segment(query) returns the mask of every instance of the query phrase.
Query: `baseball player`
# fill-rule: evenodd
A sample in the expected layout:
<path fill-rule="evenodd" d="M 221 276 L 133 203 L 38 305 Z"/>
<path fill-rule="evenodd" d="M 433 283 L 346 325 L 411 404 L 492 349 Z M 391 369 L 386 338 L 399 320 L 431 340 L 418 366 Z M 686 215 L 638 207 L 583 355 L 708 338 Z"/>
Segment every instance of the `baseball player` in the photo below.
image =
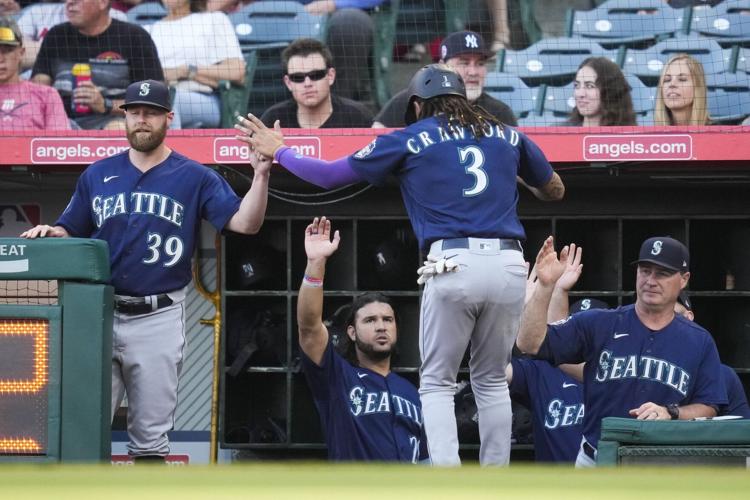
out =
<path fill-rule="evenodd" d="M 335 350 L 322 317 L 323 305 L 323 284 L 326 261 L 338 248 L 340 237 L 338 230 L 331 236 L 331 222 L 324 217 L 314 219 L 305 231 L 306 271 L 300 288 L 297 309 L 300 347 L 302 351 L 302 366 L 317 407 L 325 434 L 330 459 L 340 461 L 396 461 L 416 463 L 427 460 L 427 445 L 424 433 L 422 412 L 417 390 L 411 383 L 390 370 L 391 353 L 396 344 L 398 333 L 396 315 L 389 298 L 377 293 L 367 293 L 354 299 L 346 328 L 348 350 L 346 359 Z"/>
<path fill-rule="evenodd" d="M 565 187 L 540 150 L 528 137 L 468 103 L 464 83 L 459 75 L 442 64 L 433 64 L 421 68 L 410 81 L 409 104 L 405 112 L 407 128 L 379 136 L 356 154 L 331 162 L 303 157 L 284 145 L 278 123 L 272 131 L 250 114 L 235 127 L 246 135 L 238 137 L 266 156 L 271 155 L 289 171 L 319 186 L 329 188 L 364 180 L 381 186 L 393 174 L 400 184 L 404 202 L 422 251 L 429 255 L 428 262 L 420 271 L 420 282 L 426 282 L 421 302 L 420 323 L 421 380 L 420 391 L 431 463 L 445 466 L 460 465 L 454 405 L 457 372 L 467 345 L 471 344 L 470 376 L 478 407 L 481 464 L 507 464 L 510 450 L 511 407 L 504 371 L 508 364 L 523 305 L 526 274 L 521 245 L 525 234 L 516 212 L 518 196 L 516 180 L 518 175 L 541 200 L 559 200 Z"/>
<path fill-rule="evenodd" d="M 689 419 L 715 416 L 719 407 L 727 403 L 726 391 L 720 373 L 718 352 L 712 338 L 704 329 L 674 313 L 674 305 L 681 290 L 687 285 L 689 278 L 689 252 L 683 244 L 669 237 L 652 237 L 643 242 L 637 262 L 635 304 L 611 310 L 591 310 L 574 315 L 556 324 L 547 325 L 546 314 L 555 283 L 564 270 L 570 248 L 564 247 L 558 256 L 553 247 L 551 235 L 544 243 L 536 259 L 537 284 L 533 295 L 525 307 L 517 341 L 520 350 L 555 364 L 584 362 L 585 404 L 584 435 L 576 462 L 577 466 L 594 466 L 601 419 L 608 416 L 624 417 L 631 416 L 641 420 Z"/>
<path fill-rule="evenodd" d="M 722 363 L 721 366 L 721 371 L 727 393 L 728 404 L 720 408 L 718 412 L 719 416 L 739 416 L 743 418 L 750 418 L 750 410 L 744 388 L 741 381 L 734 369 L 727 365 Z M 675 307 L 675 313 L 681 315 L 692 322 L 695 318 L 687 291 L 683 290 L 678 297 Z"/>
<path fill-rule="evenodd" d="M 226 229 L 246 234 L 256 233 L 261 228 L 266 208 L 270 161 L 253 159 L 254 179 L 251 189 L 241 200 L 225 181 L 213 171 L 168 148 L 163 141 L 173 117 L 168 88 L 161 82 L 148 80 L 128 85 L 124 104 L 129 150 L 96 162 L 86 169 L 79 179 L 72 199 L 54 226 L 40 225 L 23 233 L 21 237 L 89 237 L 108 241 L 110 251 L 111 279 L 116 298 L 113 331 L 112 384 L 112 416 L 126 393 L 128 397 L 128 453 L 137 460 L 163 460 L 169 451 L 167 432 L 172 428 L 185 340 L 184 290 L 191 280 L 191 258 L 199 232 L 199 220 L 204 217 L 218 230 Z"/>

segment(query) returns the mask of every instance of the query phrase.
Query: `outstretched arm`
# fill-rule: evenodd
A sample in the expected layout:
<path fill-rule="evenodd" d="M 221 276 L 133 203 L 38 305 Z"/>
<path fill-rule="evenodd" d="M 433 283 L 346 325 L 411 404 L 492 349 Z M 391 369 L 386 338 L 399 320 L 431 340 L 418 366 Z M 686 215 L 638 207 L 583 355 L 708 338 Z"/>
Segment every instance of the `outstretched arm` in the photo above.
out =
<path fill-rule="evenodd" d="M 323 322 L 322 316 L 323 310 L 323 283 L 327 259 L 337 250 L 340 239 L 339 231 L 335 231 L 331 240 L 331 222 L 324 217 L 315 218 L 305 231 L 305 249 L 307 257 L 307 264 L 298 297 L 297 314 L 300 348 L 315 364 L 320 365 L 328 342 L 328 331 Z"/>
<path fill-rule="evenodd" d="M 363 180 L 350 166 L 346 157 L 332 161 L 328 161 L 302 156 L 284 144 L 279 120 L 275 122 L 273 129 L 268 128 L 254 115 L 248 114 L 247 118 L 239 117 L 235 128 L 243 133 L 236 136 L 237 140 L 249 144 L 251 148 L 265 156 L 274 158 L 281 165 L 298 177 L 325 189 L 340 187 L 359 182 Z"/>
<path fill-rule="evenodd" d="M 549 236 L 545 241 L 537 256 L 535 266 L 537 280 L 532 296 L 526 303 L 521 320 L 517 344 L 518 348 L 525 353 L 536 354 L 545 338 L 547 330 L 547 314 L 555 284 L 563 273 L 568 257 L 569 249 L 566 245 L 561 252 L 559 260 L 554 248 L 553 236 Z"/>
<path fill-rule="evenodd" d="M 260 155 L 256 152 L 252 151 L 250 157 L 250 161 L 254 171 L 254 176 L 250 190 L 244 196 L 238 210 L 230 219 L 226 226 L 227 229 L 244 234 L 255 234 L 260 230 L 265 216 L 268 196 L 268 188 L 270 173 L 272 162 L 271 158 Z"/>

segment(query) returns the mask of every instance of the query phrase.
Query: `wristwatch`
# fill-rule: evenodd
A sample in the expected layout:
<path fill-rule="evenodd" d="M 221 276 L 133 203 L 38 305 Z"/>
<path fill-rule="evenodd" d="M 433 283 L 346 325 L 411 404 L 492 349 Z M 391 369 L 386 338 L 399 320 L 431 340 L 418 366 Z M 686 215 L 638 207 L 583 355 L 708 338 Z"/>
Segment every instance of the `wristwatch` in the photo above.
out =
<path fill-rule="evenodd" d="M 189 65 L 188 66 L 188 75 L 187 79 L 190 80 L 194 80 L 197 74 L 198 69 L 196 65 L 191 64 Z"/>
<path fill-rule="evenodd" d="M 104 114 L 110 114 L 113 108 L 113 103 L 112 99 L 108 98 L 104 98 Z"/>
<path fill-rule="evenodd" d="M 680 413 L 679 406 L 677 403 L 673 403 L 666 406 L 667 411 L 669 414 L 672 420 L 678 420 L 679 418 Z"/>

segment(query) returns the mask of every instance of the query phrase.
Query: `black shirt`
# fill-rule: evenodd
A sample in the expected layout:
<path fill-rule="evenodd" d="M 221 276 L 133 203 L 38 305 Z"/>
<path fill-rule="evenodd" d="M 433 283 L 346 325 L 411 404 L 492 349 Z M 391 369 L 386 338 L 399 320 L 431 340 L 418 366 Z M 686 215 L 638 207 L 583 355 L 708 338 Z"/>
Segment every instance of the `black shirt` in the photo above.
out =
<path fill-rule="evenodd" d="M 367 107 L 353 100 L 331 94 L 332 114 L 319 128 L 370 128 L 373 120 L 372 114 Z M 290 99 L 269 107 L 261 116 L 261 120 L 267 127 L 272 127 L 275 121 L 279 120 L 282 128 L 301 128 L 297 118 L 298 105 L 294 99 Z"/>
<path fill-rule="evenodd" d="M 388 101 L 375 118 L 374 120 L 390 128 L 398 128 L 406 126 L 404 117 L 408 102 L 407 88 L 396 94 Z M 500 121 L 505 124 L 512 126 L 517 126 L 517 120 L 510 107 L 501 101 L 494 98 L 483 92 L 477 100 L 473 104 L 480 106 Z"/>
<path fill-rule="evenodd" d="M 53 81 L 53 85 L 61 95 L 69 117 L 89 116 L 76 113 L 71 106 L 71 94 L 75 86 L 71 70 L 76 63 L 88 63 L 91 68 L 91 80 L 99 88 L 105 98 L 116 99 L 123 99 L 127 86 L 132 82 L 149 79 L 164 81 L 164 76 L 156 48 L 149 34 L 139 26 L 113 19 L 109 27 L 98 36 L 87 36 L 82 34 L 68 22 L 53 26 L 44 38 L 31 75 L 42 74 L 50 76 Z"/>

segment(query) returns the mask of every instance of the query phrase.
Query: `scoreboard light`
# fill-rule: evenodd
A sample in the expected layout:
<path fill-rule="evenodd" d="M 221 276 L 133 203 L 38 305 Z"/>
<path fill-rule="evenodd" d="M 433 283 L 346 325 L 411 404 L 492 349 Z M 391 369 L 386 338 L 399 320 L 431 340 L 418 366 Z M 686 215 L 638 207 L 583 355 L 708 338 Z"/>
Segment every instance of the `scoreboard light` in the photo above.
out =
<path fill-rule="evenodd" d="M 56 358 L 51 364 L 50 353 L 51 343 L 57 344 L 57 329 L 49 318 L 0 318 L 0 456 L 25 456 L 42 458 L 58 452 L 59 447 L 55 441 L 60 432 L 56 429 L 50 430 L 50 424 L 56 428 L 55 416 L 59 414 L 59 383 L 50 384 L 50 371 L 54 372 L 55 379 L 59 381 Z M 51 313 L 52 318 L 58 315 L 54 308 L 36 308 L 36 313 Z M 52 349 L 57 359 L 58 349 Z"/>

